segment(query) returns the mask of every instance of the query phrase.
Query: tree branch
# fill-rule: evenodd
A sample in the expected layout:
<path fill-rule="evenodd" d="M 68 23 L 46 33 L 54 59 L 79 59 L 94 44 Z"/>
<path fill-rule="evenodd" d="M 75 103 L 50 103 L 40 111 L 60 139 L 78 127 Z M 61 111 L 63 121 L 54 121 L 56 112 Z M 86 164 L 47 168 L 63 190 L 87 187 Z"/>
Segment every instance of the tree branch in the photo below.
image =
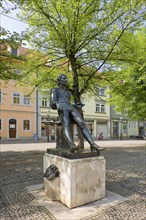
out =
<path fill-rule="evenodd" d="M 106 62 L 114 49 L 114 48 L 122 36 L 124 32 L 128 26 L 130 24 L 126 24 L 128 25 L 123 29 L 118 37 L 113 45 L 106 58 L 105 59 L 97 69 L 88 77 L 87 82 L 91 80 L 91 78 L 96 74 L 94 73 L 98 72 L 101 68 Z M 86 88 L 87 90 L 88 84 L 89 83 L 85 84 L 85 86 L 81 89 L 80 94 L 80 95 L 84 93 L 83 92 L 85 91 Z"/>

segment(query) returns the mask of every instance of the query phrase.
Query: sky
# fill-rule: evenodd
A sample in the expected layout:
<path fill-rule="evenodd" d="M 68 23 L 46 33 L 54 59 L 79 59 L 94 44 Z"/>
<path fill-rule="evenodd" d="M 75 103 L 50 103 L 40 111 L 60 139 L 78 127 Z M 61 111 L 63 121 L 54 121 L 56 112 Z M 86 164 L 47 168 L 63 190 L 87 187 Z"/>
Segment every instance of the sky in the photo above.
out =
<path fill-rule="evenodd" d="M 0 16 L 1 26 L 1 27 L 5 28 L 5 29 L 10 31 L 12 33 L 15 31 L 16 32 L 20 34 L 21 34 L 21 32 L 26 30 L 27 26 L 27 24 L 23 22 L 19 21 L 20 20 L 17 16 L 17 15 L 19 11 L 18 9 L 16 10 L 11 11 L 11 13 L 7 14 L 5 14 L 1 12 Z M 6 8 L 7 8 L 11 7 L 12 3 L 10 4 L 9 5 L 8 1 L 6 1 Z"/>

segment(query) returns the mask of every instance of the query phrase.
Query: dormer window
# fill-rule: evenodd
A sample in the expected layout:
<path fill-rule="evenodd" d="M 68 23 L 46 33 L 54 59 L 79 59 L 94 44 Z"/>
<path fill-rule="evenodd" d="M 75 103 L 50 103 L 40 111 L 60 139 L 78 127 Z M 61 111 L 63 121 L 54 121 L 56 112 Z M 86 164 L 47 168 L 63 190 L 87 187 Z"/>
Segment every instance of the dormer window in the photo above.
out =
<path fill-rule="evenodd" d="M 17 53 L 17 49 L 15 48 L 11 48 L 11 53 L 14 55 L 19 55 Z"/>
<path fill-rule="evenodd" d="M 101 96 L 105 96 L 105 88 L 98 87 L 98 95 Z"/>

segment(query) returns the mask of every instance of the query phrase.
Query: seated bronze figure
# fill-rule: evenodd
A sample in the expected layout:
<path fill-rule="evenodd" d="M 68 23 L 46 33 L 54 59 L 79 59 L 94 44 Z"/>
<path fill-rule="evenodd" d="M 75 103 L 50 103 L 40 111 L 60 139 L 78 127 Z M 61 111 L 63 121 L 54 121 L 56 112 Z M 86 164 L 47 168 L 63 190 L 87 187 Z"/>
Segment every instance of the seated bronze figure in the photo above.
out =
<path fill-rule="evenodd" d="M 80 128 L 84 137 L 88 142 L 90 145 L 91 151 L 96 151 L 98 152 L 105 149 L 101 147 L 96 144 L 93 140 L 89 132 L 81 115 L 77 109 L 76 110 L 75 106 L 70 103 L 70 93 L 67 89 L 66 87 L 67 85 L 67 78 L 65 74 L 60 74 L 57 79 L 58 87 L 51 90 L 51 96 L 50 105 L 52 109 L 57 109 L 59 117 L 60 120 L 63 128 L 63 133 L 66 140 L 69 146 L 71 152 L 73 153 L 79 149 L 79 146 L 76 146 L 73 140 L 72 133 L 71 135 L 70 128 L 70 119 L 72 119 L 75 124 Z M 81 105 L 83 104 L 78 104 Z"/>

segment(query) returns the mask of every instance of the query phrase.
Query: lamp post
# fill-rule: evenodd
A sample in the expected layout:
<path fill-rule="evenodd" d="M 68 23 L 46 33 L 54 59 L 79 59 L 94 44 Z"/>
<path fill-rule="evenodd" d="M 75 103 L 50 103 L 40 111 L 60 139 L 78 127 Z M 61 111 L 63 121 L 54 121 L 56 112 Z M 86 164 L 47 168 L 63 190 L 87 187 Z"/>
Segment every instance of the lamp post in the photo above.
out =
<path fill-rule="evenodd" d="M 46 131 L 47 135 L 47 142 L 51 141 L 49 139 L 49 132 L 50 134 L 49 127 L 49 120 L 50 114 L 50 110 L 47 110 L 46 113 L 47 123 L 47 127 Z"/>
<path fill-rule="evenodd" d="M 124 118 L 120 117 L 120 125 L 121 123 L 120 130 L 120 140 L 122 140 L 122 134 L 123 136 L 122 131 L 123 119 Z"/>

